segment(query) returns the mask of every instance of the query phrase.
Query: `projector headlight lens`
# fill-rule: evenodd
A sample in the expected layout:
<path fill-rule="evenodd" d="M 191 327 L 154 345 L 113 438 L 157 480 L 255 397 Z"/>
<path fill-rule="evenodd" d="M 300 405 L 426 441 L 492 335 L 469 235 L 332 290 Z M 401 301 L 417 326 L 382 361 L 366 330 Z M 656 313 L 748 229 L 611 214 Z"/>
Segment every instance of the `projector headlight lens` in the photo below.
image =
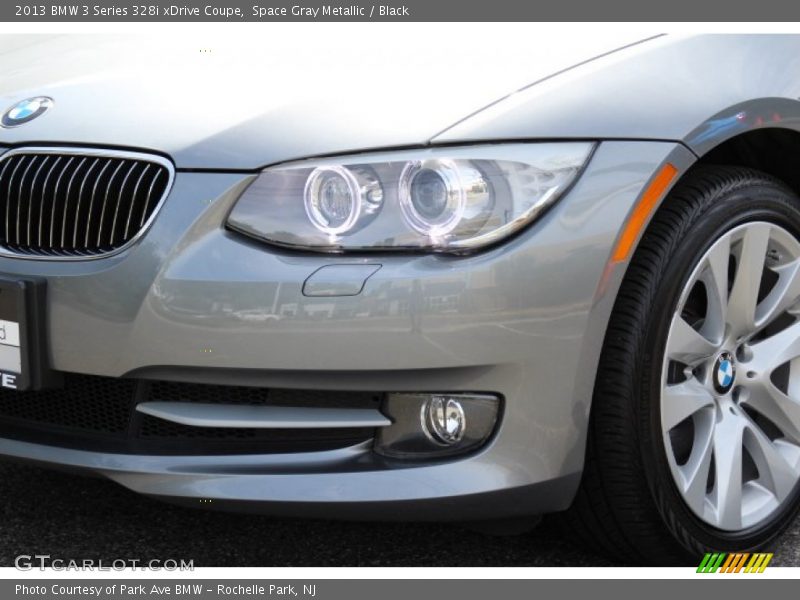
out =
<path fill-rule="evenodd" d="M 314 168 L 305 183 L 304 194 L 304 203 L 307 215 L 312 224 L 320 231 L 330 236 L 335 236 L 353 230 L 363 215 L 370 216 L 379 208 L 384 198 L 380 183 L 370 171 L 365 169 L 351 169 L 336 165 Z"/>
<path fill-rule="evenodd" d="M 232 229 L 280 246 L 325 252 L 413 250 L 459 253 L 490 245 L 518 231 L 536 219 L 568 189 L 588 160 L 594 147 L 590 142 L 558 143 L 503 144 L 457 148 L 440 148 L 296 162 L 267 169 L 256 179 L 239 200 L 229 216 L 228 226 Z"/>
<path fill-rule="evenodd" d="M 451 161 L 434 160 L 434 161 L 416 161 L 408 163 L 401 172 L 399 195 L 400 206 L 409 225 L 421 234 L 436 237 L 449 233 L 459 222 L 464 204 L 464 192 L 458 174 L 458 167 Z"/>
<path fill-rule="evenodd" d="M 321 231 L 333 235 L 349 230 L 358 219 L 360 204 L 358 183 L 352 173 L 344 167 L 331 166 L 313 170 L 306 183 L 304 197 L 307 214 L 313 225 Z"/>

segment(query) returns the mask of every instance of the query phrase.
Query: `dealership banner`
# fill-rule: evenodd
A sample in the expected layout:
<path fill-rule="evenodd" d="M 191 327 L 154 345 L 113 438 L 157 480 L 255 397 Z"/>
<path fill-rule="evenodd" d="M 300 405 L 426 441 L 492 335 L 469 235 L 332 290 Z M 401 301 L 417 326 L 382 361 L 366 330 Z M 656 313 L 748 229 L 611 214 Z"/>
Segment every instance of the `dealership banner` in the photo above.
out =
<path fill-rule="evenodd" d="M 792 3 L 781 0 L 762 0 L 756 4 L 739 0 L 707 0 L 703 2 L 680 0 L 664 3 L 642 2 L 638 0 L 561 0 L 557 2 L 522 2 L 518 0 L 494 0 L 487 2 L 472 0 L 400 0 L 383 3 L 362 2 L 342 3 L 308 0 L 239 0 L 210 2 L 206 0 L 183 0 L 179 2 L 138 0 L 95 0 L 88 2 L 54 1 L 43 2 L 0 2 L 0 22 L 191 22 L 390 21 L 495 21 L 549 21 L 580 22 L 596 21 L 735 22 L 749 21 L 772 22 L 800 21 L 800 3 Z"/>
<path fill-rule="evenodd" d="M 603 597 L 604 593 L 624 594 L 626 598 L 646 597 L 650 600 L 673 600 L 677 597 L 724 597 L 728 600 L 751 599 L 757 594 L 772 593 L 792 593 L 795 585 L 791 580 L 769 579 L 757 575 L 743 581 L 740 577 L 720 576 L 715 581 L 708 579 L 622 580 L 607 579 L 593 580 L 451 580 L 404 579 L 400 580 L 176 580 L 159 579 L 149 580 L 68 579 L 60 580 L 46 579 L 8 580 L 0 581 L 0 598 L 12 599 L 82 600 L 92 598 L 115 600 L 135 598 L 161 599 L 168 598 L 258 600 L 352 600 L 356 598 L 391 600 L 458 598 L 462 600 L 482 600 L 488 597 L 496 598 Z"/>

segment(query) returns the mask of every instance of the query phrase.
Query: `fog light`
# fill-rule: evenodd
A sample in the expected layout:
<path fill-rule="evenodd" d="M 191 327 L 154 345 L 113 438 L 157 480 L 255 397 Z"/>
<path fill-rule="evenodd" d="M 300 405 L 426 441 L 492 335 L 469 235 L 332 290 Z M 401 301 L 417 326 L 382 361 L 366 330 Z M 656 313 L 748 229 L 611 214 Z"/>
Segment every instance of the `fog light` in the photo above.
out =
<path fill-rule="evenodd" d="M 399 393 L 388 394 L 381 411 L 391 419 L 393 424 L 380 430 L 375 445 L 376 452 L 388 456 L 403 458 L 425 458 L 457 454 L 477 449 L 493 434 L 498 419 L 500 400 L 498 396 L 486 394 L 416 394 Z"/>
<path fill-rule="evenodd" d="M 466 419 L 464 411 L 459 399 L 442 396 L 434 396 L 423 405 L 421 415 L 422 429 L 433 441 L 449 446 L 457 443 L 463 439 L 466 426 Z"/>

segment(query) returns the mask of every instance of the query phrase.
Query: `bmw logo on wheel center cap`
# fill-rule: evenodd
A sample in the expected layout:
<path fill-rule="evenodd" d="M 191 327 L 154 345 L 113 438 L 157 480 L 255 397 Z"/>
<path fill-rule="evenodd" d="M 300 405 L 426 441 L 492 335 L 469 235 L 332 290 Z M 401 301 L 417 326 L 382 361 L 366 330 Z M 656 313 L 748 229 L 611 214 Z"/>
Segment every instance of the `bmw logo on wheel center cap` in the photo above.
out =
<path fill-rule="evenodd" d="M 26 99 L 19 102 L 8 109 L 2 116 L 0 123 L 5 128 L 15 127 L 28 122 L 40 116 L 49 110 L 54 104 L 53 100 L 48 97 L 40 96 Z"/>
<path fill-rule="evenodd" d="M 736 370 L 732 355 L 727 352 L 723 352 L 718 358 L 714 366 L 713 379 L 714 387 L 719 394 L 727 394 L 731 389 L 734 383 Z"/>

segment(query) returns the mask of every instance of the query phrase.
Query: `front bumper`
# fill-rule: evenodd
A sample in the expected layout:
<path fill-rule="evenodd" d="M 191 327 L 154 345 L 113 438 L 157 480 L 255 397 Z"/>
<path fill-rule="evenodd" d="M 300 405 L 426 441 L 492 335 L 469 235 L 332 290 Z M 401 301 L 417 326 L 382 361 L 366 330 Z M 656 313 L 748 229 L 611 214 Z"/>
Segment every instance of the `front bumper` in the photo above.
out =
<path fill-rule="evenodd" d="M 407 255 L 358 257 L 285 253 L 225 231 L 224 218 L 253 175 L 178 172 L 172 192 L 150 231 L 129 251 L 102 260 L 57 263 L 0 257 L 0 273 L 47 278 L 49 361 L 56 370 L 106 376 L 324 390 L 488 392 L 504 396 L 504 414 L 496 435 L 479 452 L 444 462 L 402 463 L 377 458 L 368 444 L 321 452 L 202 456 L 158 456 L 99 452 L 0 438 L 0 455 L 100 474 L 141 493 L 208 507 L 249 508 L 273 513 L 382 518 L 490 518 L 554 511 L 568 507 L 580 478 L 594 377 L 605 328 L 625 265 L 607 269 L 613 244 L 644 185 L 666 160 L 683 169 L 693 157 L 678 144 L 663 142 L 603 142 L 575 187 L 535 225 L 500 247 L 469 257 Z M 304 296 L 303 282 L 324 265 L 380 264 L 356 296 Z"/>

